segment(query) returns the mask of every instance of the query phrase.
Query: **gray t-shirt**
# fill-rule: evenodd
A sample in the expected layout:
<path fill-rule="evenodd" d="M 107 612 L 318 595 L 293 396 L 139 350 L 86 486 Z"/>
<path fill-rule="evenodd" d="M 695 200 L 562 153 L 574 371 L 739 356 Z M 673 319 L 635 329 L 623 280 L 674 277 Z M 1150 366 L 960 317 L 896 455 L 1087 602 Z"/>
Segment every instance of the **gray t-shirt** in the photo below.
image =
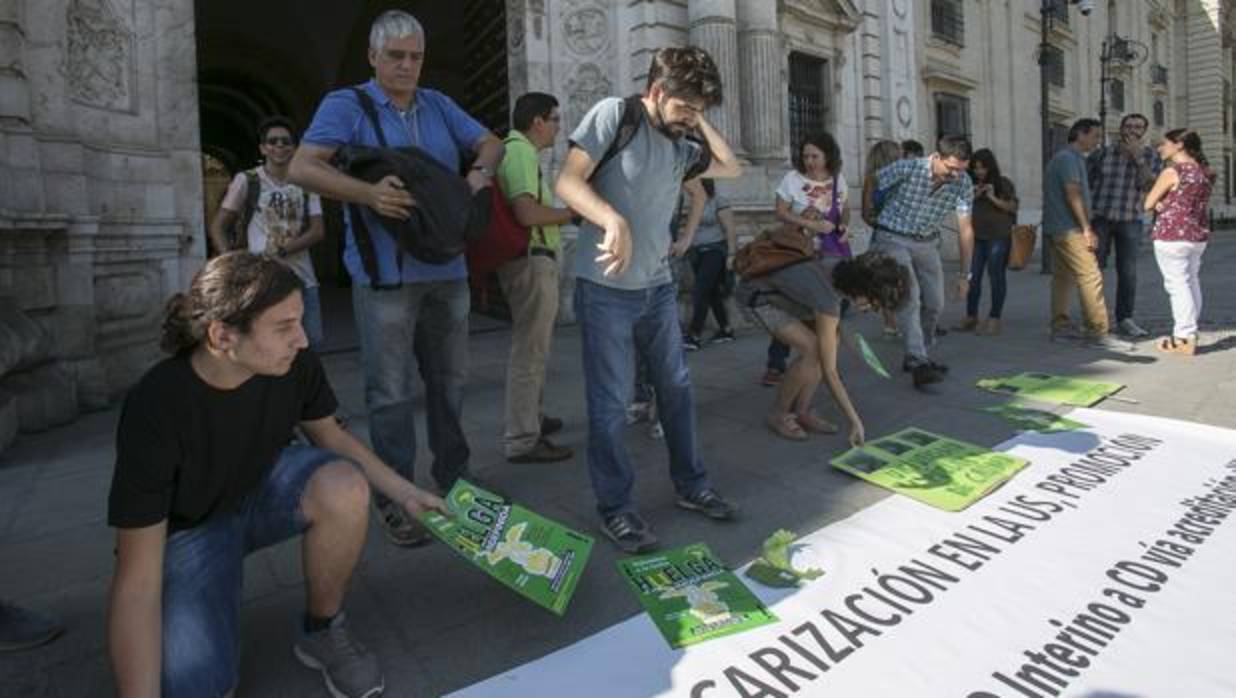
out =
<path fill-rule="evenodd" d="M 724 198 L 719 195 L 706 199 L 701 219 L 692 241 L 692 247 L 721 242 L 726 240 L 724 232 L 718 214 L 722 210 L 729 208 L 731 204 Z M 688 209 L 690 197 L 688 195 L 684 202 L 684 209 Z"/>
<path fill-rule="evenodd" d="M 591 184 L 594 190 L 628 221 L 632 237 L 632 256 L 626 271 L 611 277 L 606 277 L 600 264 L 596 262 L 597 246 L 603 239 L 604 231 L 586 220 L 580 228 L 574 265 L 576 276 L 608 287 L 632 290 L 652 288 L 672 281 L 669 259 L 670 245 L 670 223 L 675 210 L 684 174 L 700 155 L 699 147 L 686 139 L 673 140 L 653 128 L 645 117 L 632 139 L 623 150 L 594 175 Z M 571 136 L 571 146 L 583 149 L 594 163 L 600 160 L 617 134 L 624 102 L 619 98 L 606 98 L 597 103 L 583 118 Z"/>
<path fill-rule="evenodd" d="M 1043 178 L 1044 198 L 1042 228 L 1044 235 L 1053 235 L 1076 231 L 1080 232 L 1080 225 L 1071 212 L 1065 192 L 1065 185 L 1069 183 L 1077 184 L 1082 196 L 1087 218 L 1092 210 L 1092 200 L 1085 159 L 1074 147 L 1067 146 L 1055 154 L 1048 164 Z"/>

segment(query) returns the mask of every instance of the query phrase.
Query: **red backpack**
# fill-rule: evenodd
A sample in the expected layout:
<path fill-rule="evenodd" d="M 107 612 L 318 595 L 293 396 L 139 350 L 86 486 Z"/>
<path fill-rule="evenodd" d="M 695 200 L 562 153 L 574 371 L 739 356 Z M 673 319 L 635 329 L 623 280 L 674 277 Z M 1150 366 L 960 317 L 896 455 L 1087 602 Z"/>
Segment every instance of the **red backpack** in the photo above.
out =
<path fill-rule="evenodd" d="M 519 224 L 509 203 L 496 178 L 491 185 L 491 208 L 489 224 L 482 236 L 468 243 L 466 251 L 467 268 L 471 277 L 475 280 L 483 279 L 490 273 L 507 262 L 525 254 L 528 248 L 530 235 L 529 229 Z M 540 200 L 540 171 L 538 166 L 537 197 Z M 508 137 L 505 141 L 508 145 L 512 139 Z"/>

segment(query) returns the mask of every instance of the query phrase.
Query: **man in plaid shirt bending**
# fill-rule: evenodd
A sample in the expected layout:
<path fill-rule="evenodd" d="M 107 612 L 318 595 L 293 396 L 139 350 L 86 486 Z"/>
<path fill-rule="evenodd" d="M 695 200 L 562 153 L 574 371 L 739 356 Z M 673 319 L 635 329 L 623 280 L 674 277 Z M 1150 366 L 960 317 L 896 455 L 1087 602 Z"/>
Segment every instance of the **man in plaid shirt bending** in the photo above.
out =
<path fill-rule="evenodd" d="M 887 193 L 873 234 L 873 248 L 891 256 L 910 271 L 908 300 L 897 313 L 897 325 L 905 341 L 904 371 L 911 372 L 916 387 L 941 381 L 947 367 L 930 359 L 927 350 L 934 340 L 937 321 L 944 304 L 944 271 L 938 248 L 938 225 L 951 213 L 955 213 L 958 221 L 960 267 L 957 281 L 960 295 L 968 291 L 970 260 L 974 237 L 971 216 L 973 185 L 967 171 L 972 147 L 965 136 L 947 135 L 940 138 L 935 152 L 926 157 L 902 159 L 877 172 L 877 188 Z"/>
<path fill-rule="evenodd" d="M 1121 120 L 1119 142 L 1096 149 L 1087 159 L 1087 167 L 1094 204 L 1091 224 L 1099 240 L 1097 255 L 1099 267 L 1106 270 L 1106 262 L 1114 241 L 1117 274 L 1115 316 L 1117 330 L 1126 337 L 1135 338 L 1146 336 L 1147 332 L 1135 323 L 1133 318 L 1137 280 L 1137 263 L 1143 235 L 1141 203 L 1160 171 L 1162 163 L 1154 149 L 1143 142 L 1149 122 L 1142 114 L 1130 113 Z"/>

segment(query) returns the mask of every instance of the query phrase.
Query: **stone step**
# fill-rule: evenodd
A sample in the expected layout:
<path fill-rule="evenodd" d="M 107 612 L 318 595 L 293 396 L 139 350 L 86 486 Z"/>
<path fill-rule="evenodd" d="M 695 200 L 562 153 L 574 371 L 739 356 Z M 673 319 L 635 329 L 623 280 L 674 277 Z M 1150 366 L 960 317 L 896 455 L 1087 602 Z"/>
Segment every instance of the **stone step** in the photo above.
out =
<path fill-rule="evenodd" d="M 22 433 L 38 432 L 73 421 L 79 415 L 75 375 L 59 362 L 52 362 L 30 370 L 13 373 L 0 378 L 0 392 L 7 392 L 15 397 L 18 427 Z"/>

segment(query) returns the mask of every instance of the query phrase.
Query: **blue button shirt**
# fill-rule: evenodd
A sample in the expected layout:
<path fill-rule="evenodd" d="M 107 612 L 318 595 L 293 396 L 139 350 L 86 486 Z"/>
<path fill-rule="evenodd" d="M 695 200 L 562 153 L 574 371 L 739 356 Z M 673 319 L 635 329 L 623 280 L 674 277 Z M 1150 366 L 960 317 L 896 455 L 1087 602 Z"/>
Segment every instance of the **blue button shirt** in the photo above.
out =
<path fill-rule="evenodd" d="M 372 78 L 361 87 L 373 98 L 388 147 L 416 145 L 453 171 L 460 167 L 461 152 L 469 150 L 488 131 L 445 94 L 421 87 L 416 90 L 413 108 L 402 113 Z M 380 146 L 371 123 L 351 88 L 329 92 L 320 105 L 302 140 L 311 145 L 336 148 L 346 145 Z M 439 265 L 422 262 L 403 251 L 402 275 L 396 258 L 397 243 L 370 208 L 361 206 L 360 210 L 373 242 L 380 283 L 445 281 L 467 278 L 467 270 L 463 255 Z M 371 281 L 363 266 L 356 246 L 349 213 L 345 207 L 346 243 L 343 262 L 355 282 L 368 285 Z"/>

